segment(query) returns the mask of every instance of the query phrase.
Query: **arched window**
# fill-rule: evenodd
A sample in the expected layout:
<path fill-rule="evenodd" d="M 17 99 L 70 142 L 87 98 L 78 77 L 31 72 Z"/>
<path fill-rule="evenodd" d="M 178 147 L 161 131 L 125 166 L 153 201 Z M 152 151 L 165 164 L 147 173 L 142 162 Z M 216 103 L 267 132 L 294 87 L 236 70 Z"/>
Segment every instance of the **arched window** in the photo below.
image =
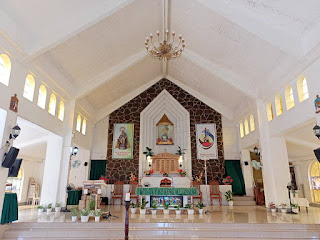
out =
<path fill-rule="evenodd" d="M 39 89 L 38 102 L 37 104 L 39 104 L 37 105 L 43 109 L 45 109 L 46 103 L 47 91 L 45 86 L 43 85 L 41 85 Z"/>
<path fill-rule="evenodd" d="M 26 78 L 25 83 L 23 95 L 24 97 L 31 101 L 33 101 L 34 92 L 35 88 L 35 81 L 34 77 L 30 74 L 28 74 Z"/>
<path fill-rule="evenodd" d="M 282 114 L 283 112 L 282 100 L 280 94 L 278 94 L 275 98 L 275 99 L 276 115 L 278 116 Z"/>
<path fill-rule="evenodd" d="M 86 133 L 86 119 L 83 119 L 82 126 L 82 134 L 85 135 Z"/>
<path fill-rule="evenodd" d="M 245 135 L 248 135 L 249 133 L 249 123 L 247 119 L 244 120 L 244 125 Z"/>
<path fill-rule="evenodd" d="M 253 114 L 251 114 L 250 117 L 250 130 L 251 132 L 255 131 L 255 122 Z"/>
<path fill-rule="evenodd" d="M 10 75 L 11 71 L 11 62 L 9 57 L 5 54 L 1 54 L 0 57 L 0 82 L 7 86 L 8 86 L 9 82 Z"/>
<path fill-rule="evenodd" d="M 244 136 L 244 130 L 243 123 L 241 122 L 239 127 L 240 133 L 240 137 L 243 138 Z"/>
<path fill-rule="evenodd" d="M 313 162 L 310 168 L 310 177 L 311 187 L 313 191 L 313 194 L 314 202 L 320 202 L 320 164 L 318 161 L 314 161 L 316 162 Z"/>
<path fill-rule="evenodd" d="M 81 117 L 79 114 L 77 117 L 76 128 L 76 129 L 79 133 L 81 130 Z"/>
<path fill-rule="evenodd" d="M 266 108 L 268 121 L 274 120 L 272 119 L 274 118 L 273 113 L 272 104 L 269 102 L 268 104 L 267 102 Z"/>
<path fill-rule="evenodd" d="M 64 102 L 62 101 L 60 101 L 59 106 L 58 115 L 58 119 L 62 121 L 64 120 L 64 113 L 65 109 L 64 106 Z"/>
<path fill-rule="evenodd" d="M 53 92 L 50 96 L 49 105 L 49 109 L 48 111 L 51 115 L 55 116 L 56 110 L 56 97 L 54 93 Z"/>
<path fill-rule="evenodd" d="M 298 93 L 299 97 L 299 101 L 301 102 L 309 98 L 308 88 L 306 78 L 304 76 L 300 76 L 298 79 L 297 84 Z"/>
<path fill-rule="evenodd" d="M 287 110 L 288 110 L 294 107 L 295 105 L 294 101 L 293 90 L 291 86 L 288 86 L 285 91 L 286 104 Z"/>

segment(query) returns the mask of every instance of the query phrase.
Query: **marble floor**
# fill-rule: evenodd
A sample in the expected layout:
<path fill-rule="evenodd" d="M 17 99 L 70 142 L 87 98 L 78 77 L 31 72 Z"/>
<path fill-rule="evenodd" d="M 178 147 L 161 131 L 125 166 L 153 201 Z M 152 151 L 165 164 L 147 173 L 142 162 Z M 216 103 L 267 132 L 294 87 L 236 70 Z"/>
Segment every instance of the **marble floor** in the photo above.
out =
<path fill-rule="evenodd" d="M 152 215 L 150 212 L 145 215 L 140 215 L 138 210 L 136 214 L 129 214 L 130 223 L 282 223 L 311 224 L 320 224 L 320 208 L 314 207 L 309 207 L 309 214 L 302 208 L 300 213 L 296 215 L 286 214 L 280 212 L 274 213 L 268 212 L 266 208 L 261 206 L 235 206 L 231 208 L 227 206 L 211 206 L 204 209 L 209 211 L 208 213 L 201 215 L 195 210 L 195 215 L 188 215 L 185 211 L 180 215 L 176 215 L 174 210 L 170 211 L 170 215 L 164 215 L 162 210 L 158 210 L 157 215 Z M 38 214 L 37 209 L 29 206 L 21 206 L 19 209 L 19 220 L 15 222 L 71 222 L 71 213 L 49 213 L 51 214 L 44 213 Z M 118 217 L 112 217 L 101 222 L 105 222 L 124 223 L 125 219 L 125 207 L 120 205 L 113 205 L 111 208 L 111 214 Z M 89 220 L 94 222 L 94 219 Z M 108 209 L 102 209 L 105 211 Z"/>

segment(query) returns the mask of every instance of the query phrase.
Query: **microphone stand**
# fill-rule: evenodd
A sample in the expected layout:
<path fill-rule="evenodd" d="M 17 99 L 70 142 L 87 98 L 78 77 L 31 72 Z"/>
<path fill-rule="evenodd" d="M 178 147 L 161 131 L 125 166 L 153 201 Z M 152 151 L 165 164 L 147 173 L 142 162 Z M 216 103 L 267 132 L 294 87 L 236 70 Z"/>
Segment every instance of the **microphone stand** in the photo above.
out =
<path fill-rule="evenodd" d="M 103 219 L 107 219 L 113 217 L 117 218 L 119 217 L 111 214 L 111 208 L 112 196 L 112 192 L 111 190 L 110 192 L 110 196 L 109 194 L 110 198 L 110 203 L 108 209 L 109 207 L 107 214 L 103 215 Z M 109 188 L 108 186 L 110 185 L 109 182 L 111 180 L 108 180 L 107 185 L 107 188 Z M 110 189 L 112 190 L 112 188 Z"/>
<path fill-rule="evenodd" d="M 290 204 L 290 211 L 286 213 L 291 214 L 298 214 L 294 212 L 292 210 L 292 204 L 290 190 L 291 192 L 292 186 L 291 185 L 289 186 L 290 185 L 287 186 L 289 198 Z"/>

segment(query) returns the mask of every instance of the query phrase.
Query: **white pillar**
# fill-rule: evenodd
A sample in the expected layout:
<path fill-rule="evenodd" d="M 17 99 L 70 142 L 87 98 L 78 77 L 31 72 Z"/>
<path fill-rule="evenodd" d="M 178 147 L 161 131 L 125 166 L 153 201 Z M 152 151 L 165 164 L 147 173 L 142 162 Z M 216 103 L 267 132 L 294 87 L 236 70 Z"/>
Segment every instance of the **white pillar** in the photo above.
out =
<path fill-rule="evenodd" d="M 254 183 L 253 177 L 253 173 L 252 169 L 250 151 L 248 150 L 242 150 L 241 153 L 241 164 L 244 181 L 245 182 L 246 196 L 254 196 L 253 187 L 254 189 L 253 181 Z M 248 162 L 248 165 L 245 165 L 245 162 Z"/>
<path fill-rule="evenodd" d="M 260 140 L 260 144 L 261 158 L 263 166 L 262 168 L 264 189 L 265 191 L 266 204 L 273 202 L 277 205 L 284 203 L 289 204 L 288 196 L 287 185 L 291 180 L 290 176 L 288 156 L 285 138 L 281 137 L 270 136 L 269 128 L 269 124 L 267 120 L 265 103 L 259 99 L 256 101 L 257 105 L 258 118 L 259 124 Z"/>

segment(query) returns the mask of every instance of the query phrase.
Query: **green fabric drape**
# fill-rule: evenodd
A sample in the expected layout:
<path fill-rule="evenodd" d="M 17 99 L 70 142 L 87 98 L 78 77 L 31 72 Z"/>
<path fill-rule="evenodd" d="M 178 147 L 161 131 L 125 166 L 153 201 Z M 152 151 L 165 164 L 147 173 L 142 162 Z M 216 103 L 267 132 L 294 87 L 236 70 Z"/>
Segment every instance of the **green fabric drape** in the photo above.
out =
<path fill-rule="evenodd" d="M 144 195 L 163 196 L 175 195 L 182 196 L 193 196 L 198 195 L 198 189 L 196 188 L 169 188 L 165 187 L 153 188 L 143 188 L 140 187 L 136 188 L 136 194 L 139 195 Z"/>
<path fill-rule="evenodd" d="M 79 200 L 81 200 L 82 194 L 82 190 L 70 190 L 72 191 L 68 191 L 68 194 L 67 205 L 77 205 L 79 204 Z"/>
<path fill-rule="evenodd" d="M 238 195 L 243 196 L 241 195 L 246 195 L 245 185 L 244 181 L 241 167 L 240 162 L 240 160 L 226 160 L 225 163 L 226 174 L 232 178 L 233 179 L 232 186 L 232 190 L 234 195 Z"/>
<path fill-rule="evenodd" d="M 100 180 L 98 179 L 102 176 L 105 176 L 106 166 L 106 160 L 91 160 L 90 178 L 90 180 Z"/>
<path fill-rule="evenodd" d="M 1 218 L 1 224 L 10 223 L 14 221 L 18 220 L 18 207 L 17 194 L 15 193 L 5 193 Z"/>

